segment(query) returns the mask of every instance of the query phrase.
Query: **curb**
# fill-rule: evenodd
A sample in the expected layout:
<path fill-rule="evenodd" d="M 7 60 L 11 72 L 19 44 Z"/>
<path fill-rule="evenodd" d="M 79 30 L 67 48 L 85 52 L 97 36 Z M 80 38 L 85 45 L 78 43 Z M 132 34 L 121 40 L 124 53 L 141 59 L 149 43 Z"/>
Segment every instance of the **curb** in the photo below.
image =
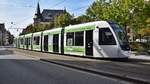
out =
<path fill-rule="evenodd" d="M 150 62 L 150 60 L 148 59 L 143 59 L 131 58 L 131 60 L 138 60 L 144 62 Z"/>
<path fill-rule="evenodd" d="M 48 62 L 59 65 L 67 67 L 76 69 L 84 71 L 91 73 L 102 75 L 108 77 L 116 78 L 119 79 L 131 82 L 141 84 L 150 84 L 150 81 L 143 80 L 141 79 L 135 78 L 120 74 L 113 73 L 104 71 L 91 68 L 88 68 L 76 65 L 72 64 L 65 63 L 53 61 L 46 59 L 40 59 L 41 61 Z"/>
<path fill-rule="evenodd" d="M 144 62 L 150 62 L 150 59 L 146 59 L 136 58 L 130 57 L 129 60 L 136 60 Z"/>

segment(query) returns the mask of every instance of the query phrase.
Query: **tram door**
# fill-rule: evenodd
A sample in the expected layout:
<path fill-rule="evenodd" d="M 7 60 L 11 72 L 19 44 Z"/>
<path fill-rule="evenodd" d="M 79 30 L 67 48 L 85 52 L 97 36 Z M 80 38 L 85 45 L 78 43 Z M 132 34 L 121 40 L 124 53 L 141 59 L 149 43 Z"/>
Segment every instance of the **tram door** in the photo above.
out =
<path fill-rule="evenodd" d="M 53 52 L 58 53 L 59 51 L 59 34 L 55 34 L 54 36 L 53 34 Z"/>
<path fill-rule="evenodd" d="M 45 35 L 44 38 L 44 51 L 48 51 L 48 35 Z"/>
<path fill-rule="evenodd" d="M 90 31 L 86 31 L 86 44 L 85 48 L 86 52 L 86 56 L 93 56 L 93 30 L 88 30 Z"/>

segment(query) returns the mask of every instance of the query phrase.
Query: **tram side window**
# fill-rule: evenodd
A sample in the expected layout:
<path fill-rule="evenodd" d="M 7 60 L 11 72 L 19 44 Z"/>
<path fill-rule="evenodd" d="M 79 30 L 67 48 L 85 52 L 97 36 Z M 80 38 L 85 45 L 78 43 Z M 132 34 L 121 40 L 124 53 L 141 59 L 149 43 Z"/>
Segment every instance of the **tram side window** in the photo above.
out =
<path fill-rule="evenodd" d="M 29 39 L 28 37 L 28 44 L 31 45 L 30 41 L 31 43 L 31 41 L 30 37 Z"/>
<path fill-rule="evenodd" d="M 36 45 L 39 45 L 40 41 L 40 37 L 38 36 L 39 37 L 34 37 L 34 41 Z"/>
<path fill-rule="evenodd" d="M 23 39 L 21 39 L 21 43 L 23 46 Z"/>
<path fill-rule="evenodd" d="M 82 36 L 84 36 L 84 32 L 82 31 L 80 32 L 75 32 L 75 46 L 83 46 L 84 43 L 83 42 L 84 37 Z"/>
<path fill-rule="evenodd" d="M 25 38 L 25 45 L 27 45 L 27 38 Z"/>
<path fill-rule="evenodd" d="M 29 38 L 24 39 L 26 40 L 25 43 L 26 45 L 30 45 L 30 40 L 32 39 Z"/>
<path fill-rule="evenodd" d="M 66 38 L 67 36 L 66 41 L 66 45 L 69 46 L 73 46 L 74 44 L 74 32 L 70 32 L 72 33 L 67 33 L 67 34 Z"/>
<path fill-rule="evenodd" d="M 99 45 L 116 45 L 116 43 L 113 35 L 109 28 L 100 28 L 99 31 Z"/>

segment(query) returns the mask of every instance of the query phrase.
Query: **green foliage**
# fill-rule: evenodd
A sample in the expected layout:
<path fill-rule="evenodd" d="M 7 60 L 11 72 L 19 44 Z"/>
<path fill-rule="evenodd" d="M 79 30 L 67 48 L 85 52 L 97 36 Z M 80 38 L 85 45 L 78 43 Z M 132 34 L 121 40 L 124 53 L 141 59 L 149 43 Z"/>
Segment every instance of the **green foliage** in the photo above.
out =
<path fill-rule="evenodd" d="M 137 31 L 143 31 L 140 29 L 145 28 L 149 29 L 150 27 L 150 21 L 148 22 L 146 22 L 149 17 L 150 19 L 150 1 L 146 2 L 143 1 L 145 0 L 109 0 L 112 2 L 105 2 L 108 0 L 95 0 L 92 5 L 86 10 L 86 14 L 79 16 L 75 18 L 67 12 L 65 10 L 64 13 L 59 16 L 55 17 L 55 18 L 54 22 L 50 22 L 49 24 L 45 24 L 39 23 L 41 24 L 30 25 L 25 29 L 24 29 L 22 34 L 33 32 L 41 31 L 50 29 L 60 27 L 77 24 L 93 21 L 100 20 L 109 20 L 114 21 L 118 23 L 126 28 L 132 28 L 133 31 L 136 36 L 138 36 L 139 32 Z M 145 35 L 150 35 L 148 34 L 142 34 Z M 147 31 L 149 31 L 148 29 Z M 143 33 L 145 33 L 144 31 Z"/>
<path fill-rule="evenodd" d="M 132 42 L 131 44 L 130 42 L 130 46 L 132 51 L 136 51 L 140 52 L 144 51 L 144 49 L 140 43 L 136 42 Z"/>
<path fill-rule="evenodd" d="M 22 33 L 19 35 L 24 35 L 25 34 L 37 32 L 47 30 L 54 28 L 54 23 L 53 22 L 49 22 L 49 24 L 45 23 L 47 24 L 42 23 L 31 25 L 33 24 L 28 25 L 25 29 L 23 29 Z"/>
<path fill-rule="evenodd" d="M 111 0 L 111 2 L 109 3 L 105 2 L 105 0 L 98 0 L 96 1 L 87 9 L 86 14 L 90 17 L 95 20 L 111 20 L 116 22 L 120 24 L 121 25 L 123 25 L 126 29 L 127 25 L 128 27 L 133 29 L 135 34 L 138 34 L 138 32 L 141 28 L 145 28 L 146 24 L 146 19 L 150 17 L 150 1 L 148 2 L 144 2 L 144 0 Z"/>
<path fill-rule="evenodd" d="M 40 31 L 48 30 L 54 28 L 54 22 L 49 22 L 49 24 L 44 24 L 44 23 L 39 25 L 38 27 L 42 30 Z"/>
<path fill-rule="evenodd" d="M 147 50 L 150 50 L 150 43 L 141 43 L 137 42 L 134 42 L 130 43 L 131 50 L 139 52 L 147 52 Z"/>
<path fill-rule="evenodd" d="M 73 16 L 71 16 L 68 12 L 64 12 L 64 14 L 62 14 L 59 16 L 55 18 L 54 23 L 55 27 L 58 28 L 56 27 L 61 27 L 70 25 L 73 18 Z"/>
<path fill-rule="evenodd" d="M 33 29 L 34 29 L 32 24 L 28 25 L 25 29 L 24 28 L 21 34 L 19 35 L 23 35 L 28 33 L 35 32 Z"/>
<path fill-rule="evenodd" d="M 86 15 L 80 15 L 82 16 L 78 16 L 78 17 L 74 19 L 76 21 L 72 21 L 72 24 L 76 24 L 89 22 L 92 21 L 92 18 Z"/>

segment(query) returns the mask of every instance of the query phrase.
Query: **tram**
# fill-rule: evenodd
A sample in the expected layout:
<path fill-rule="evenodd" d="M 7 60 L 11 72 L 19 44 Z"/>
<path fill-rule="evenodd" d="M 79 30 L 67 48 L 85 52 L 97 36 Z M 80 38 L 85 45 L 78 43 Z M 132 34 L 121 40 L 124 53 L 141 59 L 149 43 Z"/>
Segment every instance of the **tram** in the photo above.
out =
<path fill-rule="evenodd" d="M 130 53 L 129 54 L 130 49 L 126 34 L 124 30 L 117 23 L 108 21 L 96 21 L 94 22 L 90 22 L 82 24 L 73 25 L 64 27 L 65 28 L 54 28 L 50 30 L 43 31 L 19 36 L 15 38 L 14 39 L 14 45 L 16 48 L 20 48 L 22 49 L 38 51 L 43 52 L 48 52 L 57 54 L 74 55 L 89 57 L 98 58 L 128 58 Z"/>

